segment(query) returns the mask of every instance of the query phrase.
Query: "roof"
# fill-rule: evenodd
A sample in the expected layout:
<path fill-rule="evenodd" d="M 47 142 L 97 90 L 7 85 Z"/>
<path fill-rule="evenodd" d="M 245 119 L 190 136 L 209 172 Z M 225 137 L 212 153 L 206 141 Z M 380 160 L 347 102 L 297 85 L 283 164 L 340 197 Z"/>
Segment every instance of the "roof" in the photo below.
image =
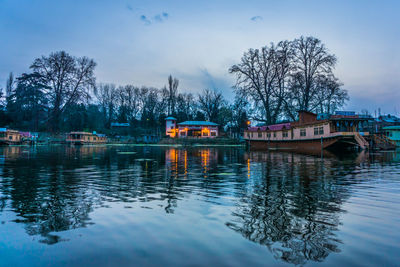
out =
<path fill-rule="evenodd" d="M 189 126 L 194 126 L 198 125 L 207 126 L 218 126 L 218 124 L 216 123 L 211 122 L 207 121 L 183 121 L 185 122 L 178 123 L 178 125 Z"/>
<path fill-rule="evenodd" d="M 272 131 L 276 131 L 286 129 L 286 130 L 291 128 L 291 123 L 279 123 L 281 124 L 276 124 L 272 125 L 257 127 L 250 127 L 249 126 L 248 131 L 256 131 L 260 130 L 261 131 L 265 131 L 269 130 Z"/>
<path fill-rule="evenodd" d="M 318 115 L 310 111 L 304 110 L 299 110 L 296 112 L 301 113 L 307 113 L 312 115 L 316 115 L 314 116 Z"/>
<path fill-rule="evenodd" d="M 93 135 L 93 133 L 87 132 L 82 132 L 76 131 L 78 132 L 71 132 L 68 134 L 74 134 L 89 135 Z"/>
<path fill-rule="evenodd" d="M 124 123 L 112 122 L 111 125 L 111 127 L 129 127 L 130 125 L 130 123 Z"/>
<path fill-rule="evenodd" d="M 165 119 L 166 120 L 177 120 L 177 119 L 171 116 L 170 116 Z"/>
<path fill-rule="evenodd" d="M 391 123 L 393 123 L 400 122 L 400 118 L 397 117 L 389 114 L 390 115 L 387 115 L 379 116 L 378 121 L 386 122 Z"/>
<path fill-rule="evenodd" d="M 400 130 L 400 126 L 386 126 L 388 127 L 384 127 L 381 129 L 388 130 Z"/>

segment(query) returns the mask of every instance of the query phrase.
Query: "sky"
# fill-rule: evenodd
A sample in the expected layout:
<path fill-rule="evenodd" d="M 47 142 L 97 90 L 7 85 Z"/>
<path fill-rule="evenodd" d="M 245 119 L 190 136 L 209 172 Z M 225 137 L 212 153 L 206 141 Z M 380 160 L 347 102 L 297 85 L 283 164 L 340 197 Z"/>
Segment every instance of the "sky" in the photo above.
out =
<path fill-rule="evenodd" d="M 313 36 L 319 38 L 338 59 L 335 74 L 343 83 L 350 96 L 350 100 L 344 109 L 358 111 L 368 109 L 372 114 L 380 108 L 382 113 L 400 114 L 400 1 L 336 0 L 279 0 L 247 1 L 223 0 L 203 1 L 145 0 L 138 1 L 130 0 L 0 0 L 0 87 L 4 87 L 10 71 L 17 75 L 27 71 L 34 59 L 52 52 L 64 50 L 74 56 L 86 56 L 94 59 L 97 63 L 95 74 L 98 82 L 120 85 L 130 84 L 161 87 L 167 84 L 167 78 L 170 74 L 180 80 L 179 91 L 197 93 L 206 88 L 221 90 L 226 98 L 232 99 L 234 95 L 232 87 L 236 78 L 228 72 L 229 67 L 238 62 L 245 51 L 283 40 L 292 40 L 301 36 Z"/>

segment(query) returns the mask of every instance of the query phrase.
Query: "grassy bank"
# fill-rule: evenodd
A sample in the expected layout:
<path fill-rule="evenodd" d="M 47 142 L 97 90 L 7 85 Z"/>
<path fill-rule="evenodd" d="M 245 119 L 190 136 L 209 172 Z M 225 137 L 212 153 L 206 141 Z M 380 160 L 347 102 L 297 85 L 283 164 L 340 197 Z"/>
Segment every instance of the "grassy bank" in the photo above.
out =
<path fill-rule="evenodd" d="M 245 145 L 245 143 L 240 141 L 241 140 L 230 138 L 226 138 L 220 137 L 222 138 L 204 138 L 200 139 L 196 138 L 164 138 L 160 140 L 159 144 L 173 145 L 192 146 L 240 146 Z"/>

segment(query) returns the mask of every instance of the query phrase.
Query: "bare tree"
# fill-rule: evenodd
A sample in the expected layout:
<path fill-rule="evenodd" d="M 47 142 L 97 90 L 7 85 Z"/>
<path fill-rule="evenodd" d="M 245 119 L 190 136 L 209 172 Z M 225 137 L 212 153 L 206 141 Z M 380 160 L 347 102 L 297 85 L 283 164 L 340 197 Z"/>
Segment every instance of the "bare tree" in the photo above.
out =
<path fill-rule="evenodd" d="M 96 87 L 95 94 L 95 95 L 99 102 L 101 109 L 102 110 L 106 128 L 109 128 L 111 123 L 114 118 L 116 110 L 117 104 L 117 89 L 115 85 L 113 84 L 100 84 Z"/>
<path fill-rule="evenodd" d="M 175 113 L 176 100 L 177 96 L 177 89 L 179 84 L 179 80 L 176 78 L 174 78 L 170 75 L 168 78 L 168 101 L 169 99 L 168 106 L 168 115 L 171 115 Z"/>
<path fill-rule="evenodd" d="M 89 91 L 95 87 L 95 80 L 94 71 L 96 64 L 92 59 L 85 57 L 76 58 L 63 51 L 51 53 L 48 57 L 42 56 L 41 58 L 37 58 L 30 67 L 34 72 L 38 73 L 44 78 L 46 86 L 50 88 L 47 92 L 50 99 L 51 109 L 49 119 L 50 129 L 53 131 L 58 131 L 61 115 L 65 109 L 65 108 L 74 103 L 78 103 L 86 100 L 90 98 Z"/>
<path fill-rule="evenodd" d="M 317 95 L 321 93 L 320 81 L 326 79 L 326 77 L 334 75 L 332 73 L 337 61 L 336 56 L 330 53 L 323 43 L 318 39 L 314 37 L 302 37 L 294 40 L 292 44 L 294 51 L 294 72 L 292 76 L 291 94 L 286 103 L 286 110 L 289 117 L 293 119 L 297 116 L 297 110 L 301 110 L 314 111 L 316 107 L 313 103 Z"/>
<path fill-rule="evenodd" d="M 260 49 L 250 49 L 244 54 L 239 64 L 233 65 L 228 72 L 235 74 L 237 79 L 235 88 L 238 93 L 252 100 L 253 106 L 253 118 L 260 121 L 264 121 L 268 123 L 274 123 L 278 119 L 282 112 L 282 101 L 285 94 L 285 87 L 286 77 L 289 71 L 289 49 L 285 42 L 281 42 L 277 48 L 273 43 L 269 46 L 265 46 Z"/>
<path fill-rule="evenodd" d="M 205 89 L 202 93 L 198 95 L 198 97 L 199 109 L 205 113 L 207 121 L 214 121 L 218 120 L 218 116 L 221 109 L 226 103 L 226 102 L 223 97 L 222 93 L 216 90 Z"/>
<path fill-rule="evenodd" d="M 140 90 L 139 88 L 132 85 L 128 85 L 124 86 L 120 86 L 117 90 L 118 99 L 119 107 L 119 116 L 118 116 L 120 121 L 132 121 L 137 118 L 137 115 L 139 111 L 139 106 Z"/>
<path fill-rule="evenodd" d="M 182 93 L 178 94 L 176 106 L 176 111 L 178 120 L 182 121 L 186 120 L 190 120 L 194 118 L 196 112 L 196 108 L 195 99 L 192 93 Z"/>
<path fill-rule="evenodd" d="M 329 76 L 324 76 L 319 79 L 317 83 L 318 83 L 317 87 L 319 88 L 318 92 L 313 99 L 310 109 L 315 111 L 319 113 L 323 113 L 332 114 L 335 110 L 344 105 L 347 100 L 349 99 L 347 90 L 341 88 L 342 84 L 337 78 L 332 75 L 327 75 Z"/>
<path fill-rule="evenodd" d="M 9 97 L 11 95 L 14 88 L 15 81 L 14 76 L 12 72 L 10 72 L 6 82 L 6 97 Z"/>
<path fill-rule="evenodd" d="M 333 73 L 336 62 L 336 57 L 328 51 L 324 44 L 318 39 L 313 37 L 301 37 L 292 41 L 281 41 L 275 47 L 273 43 L 260 49 L 250 49 L 243 56 L 240 63 L 232 66 L 228 71 L 236 75 L 235 93 L 250 101 L 249 113 L 253 119 L 271 124 L 285 118 L 296 119 L 298 110 L 329 112 L 344 105 L 348 98 L 347 91 L 342 89 L 342 85 Z"/>

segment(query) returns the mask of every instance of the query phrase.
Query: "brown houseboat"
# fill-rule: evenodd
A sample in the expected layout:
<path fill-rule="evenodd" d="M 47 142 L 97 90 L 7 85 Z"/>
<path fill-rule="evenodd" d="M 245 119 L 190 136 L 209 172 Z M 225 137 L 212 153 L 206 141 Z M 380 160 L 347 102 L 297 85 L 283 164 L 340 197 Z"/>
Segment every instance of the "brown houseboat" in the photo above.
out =
<path fill-rule="evenodd" d="M 105 135 L 101 134 L 85 132 L 70 132 L 67 137 L 66 140 L 67 143 L 76 145 L 93 144 L 103 144 L 107 142 L 107 138 Z"/>
<path fill-rule="evenodd" d="M 369 149 L 369 144 L 365 138 L 369 137 L 369 132 L 362 131 L 368 124 L 369 117 L 357 115 L 331 115 L 324 118 L 318 118 L 316 114 L 306 111 L 299 111 L 299 120 L 294 122 L 284 123 L 259 127 L 249 127 L 244 133 L 244 138 L 252 148 L 261 149 L 267 149 L 278 150 L 278 149 L 304 152 L 309 151 L 313 151 L 330 148 L 336 148 L 341 149 L 349 147 L 358 147 L 362 149 Z"/>
<path fill-rule="evenodd" d="M 19 144 L 22 142 L 22 138 L 20 133 L 18 131 L 4 128 L 0 128 L 0 145 L 8 145 Z"/>

